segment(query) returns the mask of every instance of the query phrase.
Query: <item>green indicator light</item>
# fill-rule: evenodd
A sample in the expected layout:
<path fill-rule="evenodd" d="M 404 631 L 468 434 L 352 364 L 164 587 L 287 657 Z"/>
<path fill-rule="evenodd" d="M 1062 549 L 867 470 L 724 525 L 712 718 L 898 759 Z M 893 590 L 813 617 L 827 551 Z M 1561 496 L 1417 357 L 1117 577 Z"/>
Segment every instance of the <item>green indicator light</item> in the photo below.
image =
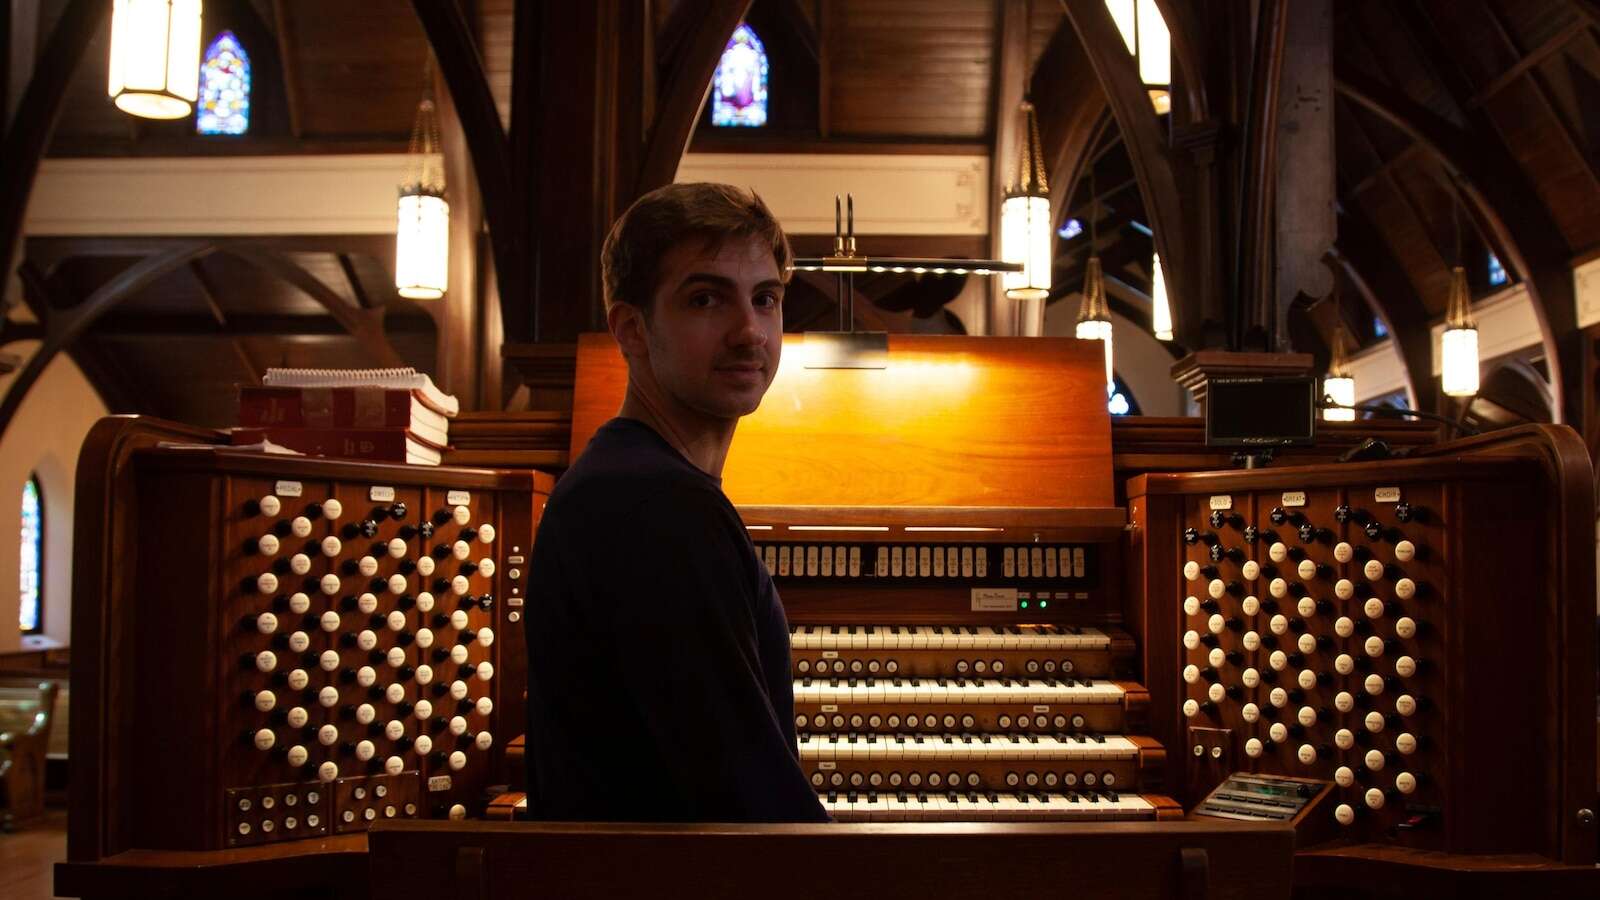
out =
<path fill-rule="evenodd" d="M 1023 600 L 1019 602 L 1022 609 L 1027 609 L 1029 606 L 1029 601 Z"/>
<path fill-rule="evenodd" d="M 1048 607 L 1048 601 L 1041 600 L 1038 607 L 1042 609 Z"/>

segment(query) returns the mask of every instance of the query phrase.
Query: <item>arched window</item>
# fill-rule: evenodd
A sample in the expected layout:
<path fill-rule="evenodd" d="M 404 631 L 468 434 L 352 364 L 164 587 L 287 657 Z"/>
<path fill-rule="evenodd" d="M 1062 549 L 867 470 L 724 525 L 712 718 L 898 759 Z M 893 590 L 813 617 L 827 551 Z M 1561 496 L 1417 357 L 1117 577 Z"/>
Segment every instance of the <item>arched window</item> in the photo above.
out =
<path fill-rule="evenodd" d="M 741 23 L 735 30 L 724 50 L 714 76 L 712 86 L 713 97 L 712 126 L 740 126 L 759 127 L 767 122 L 768 59 L 762 42 L 748 25 Z"/>
<path fill-rule="evenodd" d="M 1141 415 L 1140 409 L 1132 393 L 1119 375 L 1113 375 L 1114 388 L 1108 399 L 1108 410 L 1112 416 Z"/>
<path fill-rule="evenodd" d="M 42 498 L 36 476 L 31 476 L 24 486 L 21 507 L 20 628 L 23 633 L 38 633 L 42 631 L 41 593 L 43 521 Z"/>
<path fill-rule="evenodd" d="M 250 64 L 248 55 L 233 33 L 226 30 L 219 34 L 206 50 L 200 73 L 199 103 L 197 113 L 197 133 L 209 135 L 243 135 L 248 130 L 251 83 Z"/>
<path fill-rule="evenodd" d="M 1509 282 L 1509 274 L 1494 252 L 1487 252 L 1487 283 L 1492 287 L 1502 286 Z"/>

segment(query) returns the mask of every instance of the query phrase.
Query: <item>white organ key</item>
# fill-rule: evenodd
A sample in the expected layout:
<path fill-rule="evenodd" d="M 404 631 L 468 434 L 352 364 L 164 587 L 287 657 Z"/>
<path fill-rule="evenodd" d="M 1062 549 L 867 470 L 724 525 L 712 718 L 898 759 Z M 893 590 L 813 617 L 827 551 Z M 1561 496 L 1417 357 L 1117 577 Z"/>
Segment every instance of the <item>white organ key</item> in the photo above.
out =
<path fill-rule="evenodd" d="M 974 576 L 978 578 L 984 578 L 988 577 L 988 558 L 987 547 L 980 546 L 974 549 Z M 965 575 L 965 558 L 962 563 Z"/>
<path fill-rule="evenodd" d="M 456 525 L 465 526 L 471 521 L 471 511 L 466 505 L 456 505 L 452 511 L 452 519 Z"/>
<path fill-rule="evenodd" d="M 343 509 L 341 501 L 334 498 L 329 498 L 322 503 L 322 512 L 324 517 L 330 521 L 336 520 L 342 515 Z"/>

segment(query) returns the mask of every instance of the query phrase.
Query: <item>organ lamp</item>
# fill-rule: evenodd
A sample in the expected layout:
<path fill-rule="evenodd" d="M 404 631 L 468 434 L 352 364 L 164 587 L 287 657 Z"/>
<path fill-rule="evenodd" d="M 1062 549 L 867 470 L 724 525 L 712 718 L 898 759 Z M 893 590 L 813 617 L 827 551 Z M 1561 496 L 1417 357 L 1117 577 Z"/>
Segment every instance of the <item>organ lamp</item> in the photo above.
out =
<path fill-rule="evenodd" d="M 1171 312 L 1164 275 L 1159 253 L 1152 255 L 1151 295 L 1152 301 L 1152 329 L 1155 337 L 1162 341 L 1172 341 L 1174 338 Z"/>
<path fill-rule="evenodd" d="M 1348 369 L 1344 332 L 1341 327 L 1335 334 L 1328 372 L 1323 381 L 1324 402 L 1330 404 L 1323 409 L 1323 420 L 1328 421 L 1354 421 L 1355 410 L 1347 408 L 1355 404 L 1355 382 Z"/>
<path fill-rule="evenodd" d="M 1075 335 L 1078 339 L 1103 341 L 1107 394 L 1108 398 L 1115 390 L 1113 363 L 1112 326 L 1105 297 L 1105 289 L 1100 258 L 1096 255 L 1087 260 L 1082 302 L 1075 328 Z"/>
<path fill-rule="evenodd" d="M 396 286 L 401 297 L 429 300 L 441 298 L 447 289 L 449 245 L 449 207 L 445 197 L 445 181 L 435 105 L 431 97 L 425 97 L 419 104 L 409 148 L 409 172 L 400 189 L 397 221 Z"/>
<path fill-rule="evenodd" d="M 1022 271 L 1004 274 L 1002 281 L 1005 294 L 1010 299 L 1036 301 L 1048 298 L 1051 285 L 1052 251 L 1052 230 L 1048 186 L 1034 105 L 1025 99 L 1018 110 L 1022 121 L 1021 150 L 1014 181 L 1008 186 L 1001 213 L 1001 256 L 1007 262 L 1021 264 Z"/>
<path fill-rule="evenodd" d="M 201 0 L 114 0 L 107 94 L 119 109 L 132 115 L 153 119 L 176 119 L 189 115 L 198 97 L 201 24 Z"/>
<path fill-rule="evenodd" d="M 1448 297 L 1446 329 L 1443 333 L 1441 343 L 1443 391 L 1450 396 L 1471 396 L 1477 393 L 1479 386 L 1479 357 L 1478 334 L 1471 312 L 1471 302 L 1464 267 L 1453 266 Z"/>

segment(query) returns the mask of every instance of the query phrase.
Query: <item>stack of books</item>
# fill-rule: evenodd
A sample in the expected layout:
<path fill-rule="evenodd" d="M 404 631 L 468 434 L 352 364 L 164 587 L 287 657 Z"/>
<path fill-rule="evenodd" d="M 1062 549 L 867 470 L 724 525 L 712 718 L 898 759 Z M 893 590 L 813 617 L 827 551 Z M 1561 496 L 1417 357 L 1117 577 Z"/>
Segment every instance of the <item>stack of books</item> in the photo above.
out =
<path fill-rule="evenodd" d="M 233 444 L 257 444 L 264 440 L 310 455 L 438 465 L 449 442 L 449 422 L 460 411 L 457 399 L 440 391 L 426 374 L 410 368 L 350 370 L 268 368 L 261 386 L 244 386 L 240 388 L 239 426 L 233 433 Z"/>

